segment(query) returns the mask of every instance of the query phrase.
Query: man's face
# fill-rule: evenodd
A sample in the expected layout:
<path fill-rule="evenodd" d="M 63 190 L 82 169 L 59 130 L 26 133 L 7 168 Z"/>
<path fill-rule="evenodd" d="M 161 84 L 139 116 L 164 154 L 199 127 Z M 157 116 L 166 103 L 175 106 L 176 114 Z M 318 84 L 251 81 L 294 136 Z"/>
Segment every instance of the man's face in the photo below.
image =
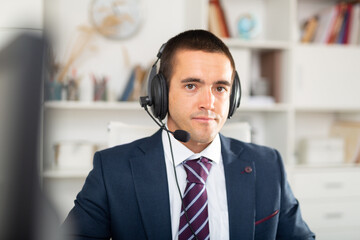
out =
<path fill-rule="evenodd" d="M 195 153 L 202 151 L 209 145 L 223 126 L 227 118 L 229 109 L 229 99 L 231 92 L 231 78 L 233 70 L 230 61 L 225 54 L 219 53 L 210 53 L 202 51 L 188 50 L 178 50 L 175 56 L 174 66 L 169 88 L 169 112 L 167 124 L 170 130 L 174 131 L 179 129 L 184 130 L 190 133 L 191 137 L 190 141 L 184 144 Z"/>

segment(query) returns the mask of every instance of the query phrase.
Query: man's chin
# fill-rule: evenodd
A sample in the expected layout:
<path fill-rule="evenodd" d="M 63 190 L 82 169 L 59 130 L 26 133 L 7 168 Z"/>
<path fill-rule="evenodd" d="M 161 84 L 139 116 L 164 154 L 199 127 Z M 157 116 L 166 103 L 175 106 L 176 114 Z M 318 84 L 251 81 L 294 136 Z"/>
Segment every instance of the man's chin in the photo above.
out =
<path fill-rule="evenodd" d="M 211 133 L 213 134 L 209 134 L 203 135 L 193 134 L 193 136 L 191 136 L 191 139 L 195 142 L 201 144 L 208 144 L 212 142 L 216 136 L 217 133 Z"/>

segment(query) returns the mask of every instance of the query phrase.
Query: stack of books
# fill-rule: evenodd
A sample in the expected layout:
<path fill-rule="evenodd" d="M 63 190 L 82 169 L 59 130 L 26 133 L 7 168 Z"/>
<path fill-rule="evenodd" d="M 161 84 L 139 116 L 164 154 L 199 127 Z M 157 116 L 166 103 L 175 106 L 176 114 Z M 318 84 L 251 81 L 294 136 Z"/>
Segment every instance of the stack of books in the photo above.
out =
<path fill-rule="evenodd" d="M 301 42 L 306 43 L 312 42 L 314 43 L 337 44 L 349 44 L 356 45 L 360 44 L 360 2 L 341 2 L 325 9 L 305 21 L 302 28 Z"/>

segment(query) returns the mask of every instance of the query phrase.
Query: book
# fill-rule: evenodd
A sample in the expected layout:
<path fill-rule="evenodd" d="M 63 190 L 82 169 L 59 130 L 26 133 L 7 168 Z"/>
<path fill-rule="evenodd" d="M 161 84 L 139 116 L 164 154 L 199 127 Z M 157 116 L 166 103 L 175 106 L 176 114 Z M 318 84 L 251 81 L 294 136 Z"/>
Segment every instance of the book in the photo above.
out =
<path fill-rule="evenodd" d="M 226 20 L 224 11 L 221 5 L 219 0 L 210 0 L 209 3 L 209 30 L 219 37 L 227 38 L 230 37 L 229 31 Z"/>
<path fill-rule="evenodd" d="M 349 42 L 350 29 L 352 17 L 353 9 L 353 4 L 348 4 L 347 7 L 346 23 L 345 27 L 345 31 L 343 41 L 344 44 L 348 44 Z"/>
<path fill-rule="evenodd" d="M 145 82 L 146 74 L 145 76 L 146 70 L 144 69 L 139 65 L 138 65 L 134 67 L 135 74 L 134 81 L 134 85 L 133 90 L 128 100 L 129 101 L 138 101 L 142 93 L 143 86 L 147 84 Z"/>
<path fill-rule="evenodd" d="M 344 44 L 345 43 L 346 33 L 346 29 L 348 25 L 349 19 L 349 6 L 352 4 L 347 4 L 344 6 L 343 19 L 340 29 L 339 33 L 335 42 L 340 44 Z"/>
<path fill-rule="evenodd" d="M 326 43 L 327 39 L 327 37 L 330 33 L 329 32 L 331 28 L 332 24 L 332 23 L 336 17 L 337 11 L 337 10 L 336 6 L 332 6 L 325 9 L 318 14 L 318 21 L 319 21 L 317 30 L 314 37 L 314 42 L 319 43 Z"/>
<path fill-rule="evenodd" d="M 332 25 L 329 36 L 328 35 L 327 43 L 331 44 L 332 43 L 336 43 L 338 37 L 343 23 L 345 10 L 346 10 L 346 4 L 344 3 L 339 3 L 337 6 L 337 14 Z"/>
<path fill-rule="evenodd" d="M 219 17 L 216 8 L 215 4 L 209 4 L 209 31 L 216 35 L 216 36 L 221 37 L 222 33 L 221 30 Z"/>
<path fill-rule="evenodd" d="M 356 45 L 354 44 L 359 44 L 360 37 L 359 39 L 360 31 L 360 3 L 358 3 L 354 5 L 353 4 L 351 18 L 350 23 L 349 38 L 348 43 L 351 44 Z"/>
<path fill-rule="evenodd" d="M 127 101 L 129 98 L 134 88 L 135 76 L 136 78 L 136 73 L 135 69 L 133 69 L 130 74 L 128 81 L 124 89 L 122 94 L 118 100 L 121 101 Z"/>
<path fill-rule="evenodd" d="M 222 37 L 229 38 L 230 36 L 230 35 L 227 23 L 225 16 L 225 14 L 224 10 L 221 5 L 219 1 L 220 0 L 217 0 L 216 3 L 217 9 L 216 7 L 219 17 L 220 21 L 220 25 L 222 34 Z"/>
<path fill-rule="evenodd" d="M 357 161 L 359 149 L 360 147 L 360 122 L 348 122 L 338 121 L 340 122 L 336 122 L 331 126 L 330 131 L 330 136 L 335 137 L 340 137 L 344 139 L 345 145 L 345 160 L 344 158 L 345 163 L 355 163 L 355 161 Z"/>
<path fill-rule="evenodd" d="M 329 25 L 329 30 L 327 32 L 326 43 L 332 43 L 334 37 L 336 25 L 337 25 L 338 20 L 340 13 L 340 5 L 338 4 L 334 7 L 336 7 L 336 11 L 335 15 L 332 20 L 331 23 L 330 27 Z"/>

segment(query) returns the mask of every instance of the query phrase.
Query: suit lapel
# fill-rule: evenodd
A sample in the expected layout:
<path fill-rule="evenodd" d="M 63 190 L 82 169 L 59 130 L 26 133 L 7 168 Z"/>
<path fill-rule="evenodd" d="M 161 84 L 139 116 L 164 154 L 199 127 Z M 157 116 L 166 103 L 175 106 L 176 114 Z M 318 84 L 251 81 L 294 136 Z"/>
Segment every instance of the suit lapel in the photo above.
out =
<path fill-rule="evenodd" d="M 242 146 L 227 138 L 221 136 L 222 153 L 226 183 L 226 188 L 228 205 L 229 221 L 230 239 L 254 239 L 255 208 L 255 165 L 253 160 L 247 157 Z"/>
<path fill-rule="evenodd" d="M 146 140 L 143 144 L 139 146 L 139 152 L 135 158 L 130 160 L 137 198 L 144 226 L 148 239 L 171 239 L 171 224 L 170 209 L 168 187 L 167 176 L 164 156 L 161 137 L 161 131 L 158 132 Z"/>

